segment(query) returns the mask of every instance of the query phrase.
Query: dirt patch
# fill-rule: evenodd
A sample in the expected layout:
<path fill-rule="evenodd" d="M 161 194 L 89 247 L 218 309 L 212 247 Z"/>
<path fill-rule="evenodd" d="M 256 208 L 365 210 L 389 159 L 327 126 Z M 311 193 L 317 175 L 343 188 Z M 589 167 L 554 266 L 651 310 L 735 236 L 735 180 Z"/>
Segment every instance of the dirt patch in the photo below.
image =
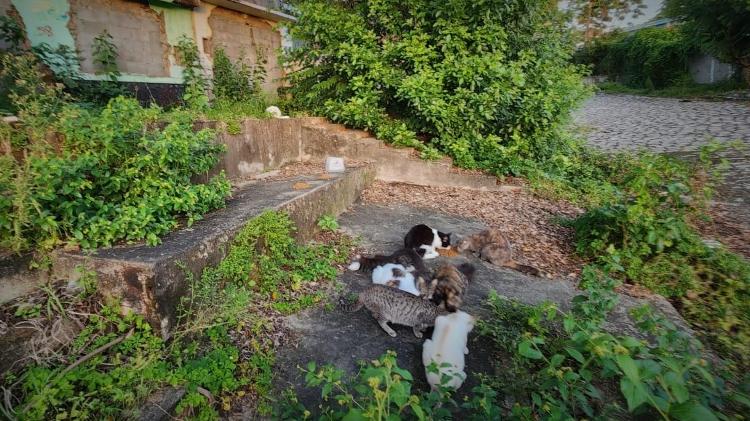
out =
<path fill-rule="evenodd" d="M 480 192 L 473 190 L 442 187 L 428 187 L 397 183 L 387 183 L 376 181 L 371 187 L 362 193 L 363 202 L 390 205 L 405 204 L 478 219 L 490 226 L 499 229 L 506 234 L 513 245 L 516 257 L 521 262 L 532 265 L 554 276 L 566 276 L 577 277 L 585 261 L 574 254 L 573 241 L 573 230 L 556 223 L 555 218 L 573 218 L 581 214 L 583 210 L 565 202 L 555 202 L 537 197 L 527 191 L 501 192 Z M 471 233 L 456 233 L 460 235 L 466 235 Z"/>
<path fill-rule="evenodd" d="M 707 221 L 703 220 L 697 220 L 693 222 L 703 238 L 708 238 L 717 240 L 723 244 L 730 250 L 743 256 L 750 259 L 750 226 L 746 220 L 731 207 L 721 203 L 715 203 L 708 212 L 711 220 Z"/>

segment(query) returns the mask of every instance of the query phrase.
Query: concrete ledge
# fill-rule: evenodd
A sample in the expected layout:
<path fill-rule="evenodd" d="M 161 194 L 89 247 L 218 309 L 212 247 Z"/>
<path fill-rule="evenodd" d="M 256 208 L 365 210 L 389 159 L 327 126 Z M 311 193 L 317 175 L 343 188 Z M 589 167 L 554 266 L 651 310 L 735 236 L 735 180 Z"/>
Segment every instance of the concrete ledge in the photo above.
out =
<path fill-rule="evenodd" d="M 291 180 L 254 183 L 238 191 L 224 209 L 213 212 L 192 226 L 167 234 L 159 246 L 132 245 L 101 249 L 89 254 L 58 251 L 54 255 L 53 276 L 61 278 L 76 278 L 76 265 L 83 265 L 97 273 L 100 289 L 107 295 L 119 299 L 123 307 L 141 314 L 166 338 L 174 323 L 180 299 L 188 293 L 187 272 L 198 278 L 205 266 L 218 264 L 225 256 L 228 246 L 246 222 L 266 210 L 272 209 L 287 211 L 298 228 L 298 237 L 302 240 L 310 238 L 315 231 L 317 219 L 324 213 L 337 215 L 345 210 L 374 179 L 374 170 L 370 167 L 359 167 L 325 181 L 311 176 L 298 177 Z M 296 190 L 291 186 L 298 181 L 304 181 L 312 187 L 305 190 Z"/>

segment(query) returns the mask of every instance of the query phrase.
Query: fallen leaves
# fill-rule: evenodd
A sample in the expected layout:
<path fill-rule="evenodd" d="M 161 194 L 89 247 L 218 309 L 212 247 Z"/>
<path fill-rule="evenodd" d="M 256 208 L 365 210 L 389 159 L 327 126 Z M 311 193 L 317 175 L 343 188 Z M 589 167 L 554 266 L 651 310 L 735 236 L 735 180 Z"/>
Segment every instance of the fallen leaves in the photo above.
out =
<path fill-rule="evenodd" d="M 489 226 L 496 228 L 505 233 L 513 245 L 516 259 L 523 263 L 529 264 L 557 277 L 572 276 L 576 278 L 585 262 L 573 252 L 573 229 L 558 224 L 557 219 L 573 218 L 581 214 L 582 210 L 566 202 L 549 200 L 538 197 L 527 191 L 480 192 L 475 190 L 443 187 L 429 187 L 398 183 L 387 183 L 376 181 L 371 187 L 363 192 L 362 197 L 365 202 L 388 205 L 403 204 L 481 220 Z M 465 236 L 472 233 L 459 233 Z"/>

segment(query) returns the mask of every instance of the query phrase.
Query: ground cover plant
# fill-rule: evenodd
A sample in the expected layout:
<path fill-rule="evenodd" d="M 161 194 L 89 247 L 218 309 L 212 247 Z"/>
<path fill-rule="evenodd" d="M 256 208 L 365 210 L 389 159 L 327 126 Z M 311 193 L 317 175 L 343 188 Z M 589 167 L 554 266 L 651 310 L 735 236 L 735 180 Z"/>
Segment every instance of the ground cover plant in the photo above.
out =
<path fill-rule="evenodd" d="M 286 214 L 269 211 L 248 222 L 231 245 L 226 258 L 218 266 L 206 268 L 200 277 L 187 276 L 192 292 L 181 302 L 177 325 L 169 340 L 163 340 L 139 315 L 123 314 L 116 302 L 105 302 L 95 292 L 96 280 L 93 274 L 85 272 L 82 293 L 73 293 L 63 285 L 31 300 L 25 299 L 1 309 L 15 314 L 4 319 L 43 327 L 65 319 L 75 318 L 82 326 L 67 345 L 4 374 L 2 383 L 5 393 L 2 408 L 3 414 L 10 419 L 91 419 L 135 417 L 140 404 L 155 390 L 168 386 L 185 388 L 186 393 L 177 406 L 177 416 L 188 419 L 213 419 L 252 398 L 261 413 L 269 409 L 274 350 L 274 338 L 278 336 L 278 316 L 324 302 L 321 288 L 330 288 L 337 272 L 333 265 L 347 260 L 352 244 L 350 239 L 339 236 L 328 243 L 297 244 L 292 237 L 295 227 Z"/>

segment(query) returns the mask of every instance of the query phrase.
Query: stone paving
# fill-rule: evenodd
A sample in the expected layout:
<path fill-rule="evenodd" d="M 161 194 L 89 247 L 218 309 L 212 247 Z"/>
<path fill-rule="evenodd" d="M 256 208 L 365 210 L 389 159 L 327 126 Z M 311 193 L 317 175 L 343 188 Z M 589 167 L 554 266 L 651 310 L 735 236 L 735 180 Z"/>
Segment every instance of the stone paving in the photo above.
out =
<path fill-rule="evenodd" d="M 740 140 L 744 145 L 744 150 L 732 150 L 721 155 L 729 160 L 730 166 L 725 185 L 720 191 L 722 199 L 735 207 L 750 219 L 750 154 L 750 103 L 746 102 L 687 100 L 598 93 L 574 113 L 574 123 L 583 130 L 591 144 L 607 152 L 613 151 L 647 149 L 655 152 L 673 154 L 689 159 L 695 159 L 701 146 L 711 139 L 722 141 Z"/>

